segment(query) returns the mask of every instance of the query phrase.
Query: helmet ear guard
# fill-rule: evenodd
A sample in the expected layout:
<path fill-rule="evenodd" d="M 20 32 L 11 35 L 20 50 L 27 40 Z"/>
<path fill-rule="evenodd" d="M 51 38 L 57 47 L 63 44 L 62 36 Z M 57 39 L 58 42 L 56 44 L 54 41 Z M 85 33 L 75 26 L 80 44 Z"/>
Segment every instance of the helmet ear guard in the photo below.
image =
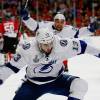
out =
<path fill-rule="evenodd" d="M 38 29 L 38 30 L 36 34 L 36 39 L 38 43 L 47 44 L 53 42 L 54 38 L 54 34 L 47 28 L 42 28 Z"/>

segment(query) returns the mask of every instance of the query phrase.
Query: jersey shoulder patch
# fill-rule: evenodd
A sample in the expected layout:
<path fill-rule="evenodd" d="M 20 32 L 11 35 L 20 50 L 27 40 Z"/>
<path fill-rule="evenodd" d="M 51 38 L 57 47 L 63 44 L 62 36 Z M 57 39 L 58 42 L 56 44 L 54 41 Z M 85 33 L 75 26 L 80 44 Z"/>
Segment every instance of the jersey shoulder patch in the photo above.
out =
<path fill-rule="evenodd" d="M 14 61 L 17 62 L 21 59 L 21 55 L 18 53 L 14 55 Z"/>
<path fill-rule="evenodd" d="M 22 48 L 25 50 L 29 49 L 31 45 L 30 43 L 26 43 L 22 45 Z"/>
<path fill-rule="evenodd" d="M 64 40 L 60 40 L 60 45 L 64 47 L 67 46 L 68 42 L 69 41 L 62 39 Z"/>
<path fill-rule="evenodd" d="M 72 42 L 73 48 L 72 49 L 76 51 L 78 51 L 79 47 L 79 46 L 78 42 L 73 40 Z"/>

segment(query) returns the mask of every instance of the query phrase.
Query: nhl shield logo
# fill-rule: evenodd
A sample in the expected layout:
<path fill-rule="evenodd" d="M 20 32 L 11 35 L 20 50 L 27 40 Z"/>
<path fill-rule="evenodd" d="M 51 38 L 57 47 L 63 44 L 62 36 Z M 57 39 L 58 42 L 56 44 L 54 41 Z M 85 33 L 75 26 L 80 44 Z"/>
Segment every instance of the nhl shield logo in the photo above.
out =
<path fill-rule="evenodd" d="M 64 47 L 67 46 L 68 42 L 67 40 L 60 40 L 60 45 Z"/>

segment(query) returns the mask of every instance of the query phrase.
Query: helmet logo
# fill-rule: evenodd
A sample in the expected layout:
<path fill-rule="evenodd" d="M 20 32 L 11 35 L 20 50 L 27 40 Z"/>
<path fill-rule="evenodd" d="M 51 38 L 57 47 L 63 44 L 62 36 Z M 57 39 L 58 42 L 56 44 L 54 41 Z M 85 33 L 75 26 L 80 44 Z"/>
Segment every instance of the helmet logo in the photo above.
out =
<path fill-rule="evenodd" d="M 48 34 L 47 32 L 46 37 L 50 37 L 49 32 Z"/>

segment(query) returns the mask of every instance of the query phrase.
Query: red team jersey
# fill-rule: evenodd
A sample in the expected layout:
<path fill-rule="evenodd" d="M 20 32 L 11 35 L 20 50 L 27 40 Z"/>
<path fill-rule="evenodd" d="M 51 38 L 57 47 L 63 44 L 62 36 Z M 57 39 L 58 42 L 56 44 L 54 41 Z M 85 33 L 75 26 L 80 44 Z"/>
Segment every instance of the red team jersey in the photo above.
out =
<path fill-rule="evenodd" d="M 5 33 L 12 33 L 12 32 L 17 34 L 18 32 L 19 25 L 18 20 L 6 20 L 8 21 L 4 20 L 3 20 L 1 24 L 0 22 L 0 30 L 1 36 L 5 35 Z"/>

